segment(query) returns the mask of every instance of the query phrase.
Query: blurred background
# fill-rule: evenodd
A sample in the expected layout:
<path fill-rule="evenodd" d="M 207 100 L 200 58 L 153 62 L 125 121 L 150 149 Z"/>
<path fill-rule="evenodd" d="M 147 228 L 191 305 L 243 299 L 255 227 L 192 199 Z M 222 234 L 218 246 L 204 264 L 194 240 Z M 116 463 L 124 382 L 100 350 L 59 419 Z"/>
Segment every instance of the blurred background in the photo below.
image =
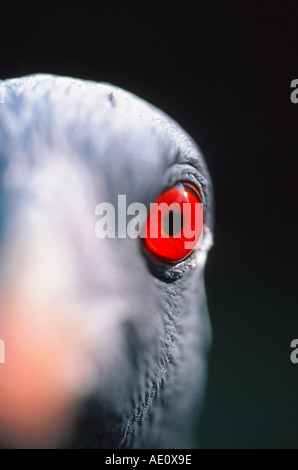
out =
<path fill-rule="evenodd" d="M 209 256 L 206 273 L 206 281 L 213 332 L 213 346 L 210 358 L 209 381 L 205 405 L 198 425 L 197 444 L 204 448 L 298 448 L 298 366 L 290 362 L 290 342 L 298 336 L 297 302 L 293 294 L 297 292 L 297 232 L 295 228 L 297 209 L 298 104 L 290 102 L 291 81 L 298 78 L 297 2 L 255 3 L 209 1 L 183 2 L 140 2 L 137 7 L 123 1 L 121 5 L 101 1 L 67 9 L 55 8 L 52 3 L 40 3 L 31 1 L 19 7 L 7 2 L 1 6 L 0 27 L 1 52 L 0 79 L 12 78 L 36 72 L 57 74 L 113 83 L 138 95 L 165 111 L 182 125 L 196 140 L 205 156 L 214 182 L 216 207 L 215 244 Z"/>

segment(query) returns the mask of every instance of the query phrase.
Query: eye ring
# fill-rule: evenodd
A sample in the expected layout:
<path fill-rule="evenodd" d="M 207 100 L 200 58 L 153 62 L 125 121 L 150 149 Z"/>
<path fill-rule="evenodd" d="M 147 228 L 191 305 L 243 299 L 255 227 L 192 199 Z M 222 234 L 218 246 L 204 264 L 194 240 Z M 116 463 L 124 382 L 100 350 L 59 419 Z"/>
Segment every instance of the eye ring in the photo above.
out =
<path fill-rule="evenodd" d="M 203 230 L 204 218 L 203 200 L 201 194 L 193 184 L 188 182 L 179 182 L 163 192 L 154 202 L 150 204 L 150 208 L 146 224 L 142 238 L 143 242 L 143 247 L 147 254 L 159 261 L 168 264 L 175 264 L 187 258 L 197 247 Z"/>

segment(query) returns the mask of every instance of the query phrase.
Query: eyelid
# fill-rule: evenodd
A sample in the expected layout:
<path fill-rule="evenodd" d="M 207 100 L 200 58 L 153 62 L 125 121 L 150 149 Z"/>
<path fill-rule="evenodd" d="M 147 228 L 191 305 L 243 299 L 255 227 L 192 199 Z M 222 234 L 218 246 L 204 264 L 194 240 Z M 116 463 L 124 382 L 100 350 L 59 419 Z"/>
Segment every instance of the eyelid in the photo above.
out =
<path fill-rule="evenodd" d="M 195 186 L 201 195 L 203 204 L 206 211 L 208 210 L 208 197 L 206 187 L 206 182 L 204 177 L 198 171 L 195 167 L 188 164 L 189 163 L 184 163 L 176 163 L 169 168 L 165 173 L 160 185 L 158 194 L 156 194 L 156 197 L 163 192 L 169 188 L 182 181 L 186 182 L 191 183 Z"/>

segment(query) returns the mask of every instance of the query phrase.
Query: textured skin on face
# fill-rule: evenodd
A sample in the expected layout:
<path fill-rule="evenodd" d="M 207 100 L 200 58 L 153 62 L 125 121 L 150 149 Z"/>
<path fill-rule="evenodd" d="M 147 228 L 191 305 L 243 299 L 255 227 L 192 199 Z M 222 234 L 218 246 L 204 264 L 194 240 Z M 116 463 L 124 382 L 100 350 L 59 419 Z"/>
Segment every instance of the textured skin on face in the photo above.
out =
<path fill-rule="evenodd" d="M 204 391 L 206 375 L 206 357 L 210 342 L 210 328 L 203 279 L 206 254 L 211 244 L 212 222 L 212 190 L 210 178 L 201 153 L 190 137 L 164 113 L 129 93 L 110 85 L 47 75 L 38 75 L 5 81 L 5 103 L 0 105 L 0 207 L 1 215 L 0 235 L 1 249 L 0 296 L 8 280 L 17 294 L 24 278 L 32 302 L 37 305 L 35 294 L 38 290 L 39 315 L 52 315 L 42 304 L 64 308 L 48 320 L 59 335 L 76 327 L 80 333 L 79 348 L 74 340 L 69 352 L 69 365 L 78 370 L 72 385 L 77 401 L 71 428 L 60 442 L 69 447 L 129 447 L 168 448 L 188 446 Z M 166 188 L 184 179 L 196 182 L 202 192 L 205 210 L 205 240 L 200 249 L 176 266 L 161 265 L 143 253 L 140 241 L 127 238 L 98 240 L 95 235 L 95 206 L 102 201 L 116 204 L 119 193 L 127 195 L 127 203 L 140 202 L 149 205 Z M 3 442 L 10 439 L 0 425 Z M 52 437 L 47 446 L 56 445 Z M 57 422 L 57 428 L 63 428 L 63 423 Z"/>

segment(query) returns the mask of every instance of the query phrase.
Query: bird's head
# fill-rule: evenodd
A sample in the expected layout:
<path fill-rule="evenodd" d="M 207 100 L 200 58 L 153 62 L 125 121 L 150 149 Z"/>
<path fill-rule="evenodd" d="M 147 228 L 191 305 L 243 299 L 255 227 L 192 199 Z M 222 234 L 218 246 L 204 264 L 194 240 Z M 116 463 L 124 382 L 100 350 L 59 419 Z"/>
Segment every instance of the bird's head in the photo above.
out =
<path fill-rule="evenodd" d="M 205 381 L 205 358 L 210 338 L 210 331 L 203 278 L 206 256 L 212 242 L 212 191 L 210 178 L 202 156 L 194 142 L 174 121 L 157 109 L 129 93 L 110 85 L 46 75 L 40 75 L 5 81 L 5 102 L 0 104 L 0 338 L 5 346 L 5 360 L 0 366 L 0 441 L 3 446 L 83 446 L 100 447 L 178 445 L 179 433 L 169 432 L 180 415 L 190 421 L 197 398 L 201 396 Z M 149 211 L 150 204 L 173 188 L 185 194 L 187 190 L 203 204 L 203 218 L 200 239 L 195 248 L 181 254 L 173 244 L 174 255 L 171 260 L 168 253 L 152 251 L 144 238 L 127 236 L 121 232 L 134 217 L 127 209 L 137 202 Z M 115 209 L 115 220 L 111 222 L 112 236 L 100 236 L 109 223 L 98 225 L 100 218 L 98 208 L 102 202 Z M 140 217 L 138 226 L 146 225 L 146 219 Z"/>

